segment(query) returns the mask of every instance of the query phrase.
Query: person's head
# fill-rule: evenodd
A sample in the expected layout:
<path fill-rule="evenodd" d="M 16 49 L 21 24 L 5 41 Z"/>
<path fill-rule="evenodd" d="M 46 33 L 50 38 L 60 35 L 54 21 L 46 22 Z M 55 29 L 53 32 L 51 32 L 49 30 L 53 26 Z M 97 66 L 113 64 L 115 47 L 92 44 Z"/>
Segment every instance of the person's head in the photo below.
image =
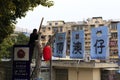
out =
<path fill-rule="evenodd" d="M 33 33 L 37 33 L 37 29 L 33 29 Z"/>

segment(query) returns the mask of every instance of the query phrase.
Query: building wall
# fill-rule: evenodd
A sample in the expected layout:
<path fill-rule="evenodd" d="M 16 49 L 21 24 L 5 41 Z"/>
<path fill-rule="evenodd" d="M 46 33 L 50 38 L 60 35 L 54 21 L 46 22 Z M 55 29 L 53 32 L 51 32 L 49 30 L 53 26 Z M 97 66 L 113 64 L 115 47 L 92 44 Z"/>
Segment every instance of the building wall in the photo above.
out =
<path fill-rule="evenodd" d="M 111 58 L 118 58 L 118 42 L 117 44 L 118 40 L 117 27 L 117 25 L 118 21 L 110 21 L 109 30 L 110 28 L 110 34 L 111 32 L 110 37 L 110 41 L 109 46 L 110 44 L 109 48 L 110 46 L 110 51 L 111 55 L 110 53 Z"/>
<path fill-rule="evenodd" d="M 93 71 L 93 80 L 101 80 L 101 73 L 100 68 L 94 68 Z"/>
<path fill-rule="evenodd" d="M 100 75 L 100 69 L 96 68 L 69 68 L 68 75 L 68 80 L 101 80 Z"/>
<path fill-rule="evenodd" d="M 79 70 L 79 79 L 77 80 L 93 80 L 93 72 L 92 71 L 94 70 L 90 69 L 88 69 L 84 68 L 86 69 L 82 68 L 80 69 Z"/>
<path fill-rule="evenodd" d="M 77 80 L 77 68 L 69 68 L 68 71 L 68 80 Z"/>
<path fill-rule="evenodd" d="M 69 79 L 67 80 L 93 80 L 93 78 L 92 69 L 88 69 L 84 68 L 86 69 L 83 68 L 79 69 L 81 68 L 77 69 L 76 68 L 72 69 L 69 69 Z M 72 74 L 72 72 L 73 72 L 73 73 Z"/>

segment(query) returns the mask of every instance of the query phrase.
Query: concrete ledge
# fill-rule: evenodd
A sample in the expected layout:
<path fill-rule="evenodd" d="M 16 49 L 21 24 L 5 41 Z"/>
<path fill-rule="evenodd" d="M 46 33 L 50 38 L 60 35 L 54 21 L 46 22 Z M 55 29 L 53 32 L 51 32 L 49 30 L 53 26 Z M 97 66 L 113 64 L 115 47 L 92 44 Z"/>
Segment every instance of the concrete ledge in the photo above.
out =
<path fill-rule="evenodd" d="M 52 66 L 57 67 L 74 67 L 87 68 L 103 68 L 107 67 L 105 68 L 112 67 L 118 67 L 117 63 L 105 62 L 107 63 L 103 62 L 105 63 L 99 62 L 81 62 L 78 60 L 53 60 L 52 62 Z"/>

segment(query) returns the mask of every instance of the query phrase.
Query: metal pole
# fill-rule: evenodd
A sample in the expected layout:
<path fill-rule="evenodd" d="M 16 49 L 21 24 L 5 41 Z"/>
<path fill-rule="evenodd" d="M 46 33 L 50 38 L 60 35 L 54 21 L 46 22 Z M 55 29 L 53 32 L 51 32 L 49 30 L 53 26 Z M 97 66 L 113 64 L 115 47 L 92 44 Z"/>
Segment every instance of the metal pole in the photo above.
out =
<path fill-rule="evenodd" d="M 48 80 L 52 80 L 52 58 L 50 61 L 50 79 Z"/>

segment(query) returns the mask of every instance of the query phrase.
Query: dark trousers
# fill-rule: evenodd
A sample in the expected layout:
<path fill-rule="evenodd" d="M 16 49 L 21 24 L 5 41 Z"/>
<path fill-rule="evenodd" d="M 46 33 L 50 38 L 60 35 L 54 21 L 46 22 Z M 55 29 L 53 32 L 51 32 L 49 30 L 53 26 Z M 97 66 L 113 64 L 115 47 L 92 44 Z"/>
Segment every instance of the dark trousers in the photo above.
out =
<path fill-rule="evenodd" d="M 32 63 L 32 59 L 34 51 L 34 47 L 36 47 L 34 45 L 30 45 L 30 63 Z"/>

